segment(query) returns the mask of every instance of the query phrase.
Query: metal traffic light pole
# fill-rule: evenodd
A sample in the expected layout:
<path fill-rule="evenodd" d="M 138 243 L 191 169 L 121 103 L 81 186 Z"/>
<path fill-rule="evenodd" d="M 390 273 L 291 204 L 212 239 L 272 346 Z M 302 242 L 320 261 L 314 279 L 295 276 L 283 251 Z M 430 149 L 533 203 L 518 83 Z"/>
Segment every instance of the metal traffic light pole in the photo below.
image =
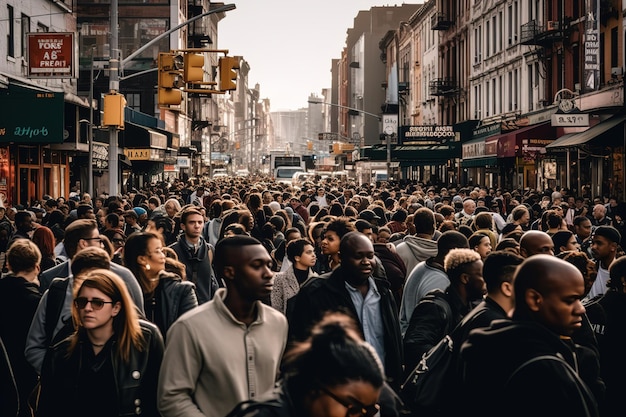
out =
<path fill-rule="evenodd" d="M 195 21 L 208 15 L 231 10 L 236 8 L 236 4 L 228 4 L 214 9 L 196 16 L 163 33 L 141 47 L 124 59 L 120 61 L 119 41 L 118 34 L 118 0 L 111 0 L 110 27 L 111 36 L 110 41 L 109 74 L 109 93 L 114 93 L 119 91 L 119 70 L 142 52 L 170 34 Z M 118 126 L 109 126 L 109 195 L 117 195 L 119 183 L 118 176 Z"/>

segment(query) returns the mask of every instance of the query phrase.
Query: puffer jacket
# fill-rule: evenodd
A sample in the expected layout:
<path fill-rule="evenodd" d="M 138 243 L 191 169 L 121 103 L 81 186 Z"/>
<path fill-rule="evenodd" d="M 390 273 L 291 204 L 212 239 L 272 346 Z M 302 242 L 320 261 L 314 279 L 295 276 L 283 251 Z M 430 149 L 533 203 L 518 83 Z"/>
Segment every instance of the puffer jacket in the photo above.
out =
<path fill-rule="evenodd" d="M 163 337 L 156 326 L 144 320 L 139 320 L 143 337 L 142 350 L 131 348 L 129 362 L 124 362 L 117 355 L 117 340 L 110 340 L 109 354 L 117 390 L 117 398 L 113 399 L 103 397 L 101 401 L 117 401 L 118 417 L 129 416 L 137 416 L 158 417 L 156 396 L 158 377 L 164 351 Z M 67 353 L 71 340 L 71 336 L 55 345 L 48 352 L 41 372 L 41 392 L 35 417 L 75 416 L 89 414 L 86 410 L 76 410 L 77 398 L 80 384 L 89 382 L 80 380 L 83 357 L 86 349 L 92 349 L 84 333 L 73 353 L 68 358 Z M 93 404 L 95 409 L 99 404 Z"/>

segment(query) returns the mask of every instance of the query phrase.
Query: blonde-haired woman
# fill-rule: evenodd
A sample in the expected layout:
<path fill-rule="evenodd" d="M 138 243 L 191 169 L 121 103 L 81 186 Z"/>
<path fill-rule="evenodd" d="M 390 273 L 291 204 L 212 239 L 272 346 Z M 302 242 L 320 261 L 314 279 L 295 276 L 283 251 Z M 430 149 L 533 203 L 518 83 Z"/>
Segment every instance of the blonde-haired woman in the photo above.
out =
<path fill-rule="evenodd" d="M 41 375 L 41 393 L 36 416 L 81 416 L 87 414 L 92 417 L 139 415 L 144 416 L 159 416 L 156 405 L 157 381 L 164 349 L 162 336 L 156 326 L 139 318 L 124 281 L 110 270 L 96 269 L 85 274 L 84 279 L 77 291 L 72 307 L 72 315 L 77 327 L 75 333 L 50 349 L 44 362 Z"/>

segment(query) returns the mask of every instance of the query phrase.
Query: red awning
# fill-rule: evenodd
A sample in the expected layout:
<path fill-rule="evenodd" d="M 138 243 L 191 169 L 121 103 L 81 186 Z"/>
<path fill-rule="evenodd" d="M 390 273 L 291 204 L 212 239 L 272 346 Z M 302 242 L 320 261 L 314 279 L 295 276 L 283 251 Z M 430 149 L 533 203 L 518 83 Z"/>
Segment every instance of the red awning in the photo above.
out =
<path fill-rule="evenodd" d="M 540 148 L 545 152 L 545 146 L 553 142 L 556 138 L 556 131 L 549 121 L 545 123 L 529 126 L 504 134 L 498 136 L 498 145 L 497 158 L 518 157 L 522 157 L 526 153 L 525 150 L 531 151 L 530 153 L 537 154 L 536 150 Z"/>

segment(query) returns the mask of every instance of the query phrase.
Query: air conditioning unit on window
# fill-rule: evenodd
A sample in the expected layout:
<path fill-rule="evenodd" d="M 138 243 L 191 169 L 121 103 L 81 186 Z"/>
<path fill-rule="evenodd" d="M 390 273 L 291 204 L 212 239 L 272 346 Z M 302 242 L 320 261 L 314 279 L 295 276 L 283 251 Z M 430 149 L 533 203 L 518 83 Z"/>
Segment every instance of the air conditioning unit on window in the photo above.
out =
<path fill-rule="evenodd" d="M 559 30 L 560 28 L 560 22 L 558 21 L 548 21 L 547 24 L 547 29 L 548 31 L 552 31 Z"/>

